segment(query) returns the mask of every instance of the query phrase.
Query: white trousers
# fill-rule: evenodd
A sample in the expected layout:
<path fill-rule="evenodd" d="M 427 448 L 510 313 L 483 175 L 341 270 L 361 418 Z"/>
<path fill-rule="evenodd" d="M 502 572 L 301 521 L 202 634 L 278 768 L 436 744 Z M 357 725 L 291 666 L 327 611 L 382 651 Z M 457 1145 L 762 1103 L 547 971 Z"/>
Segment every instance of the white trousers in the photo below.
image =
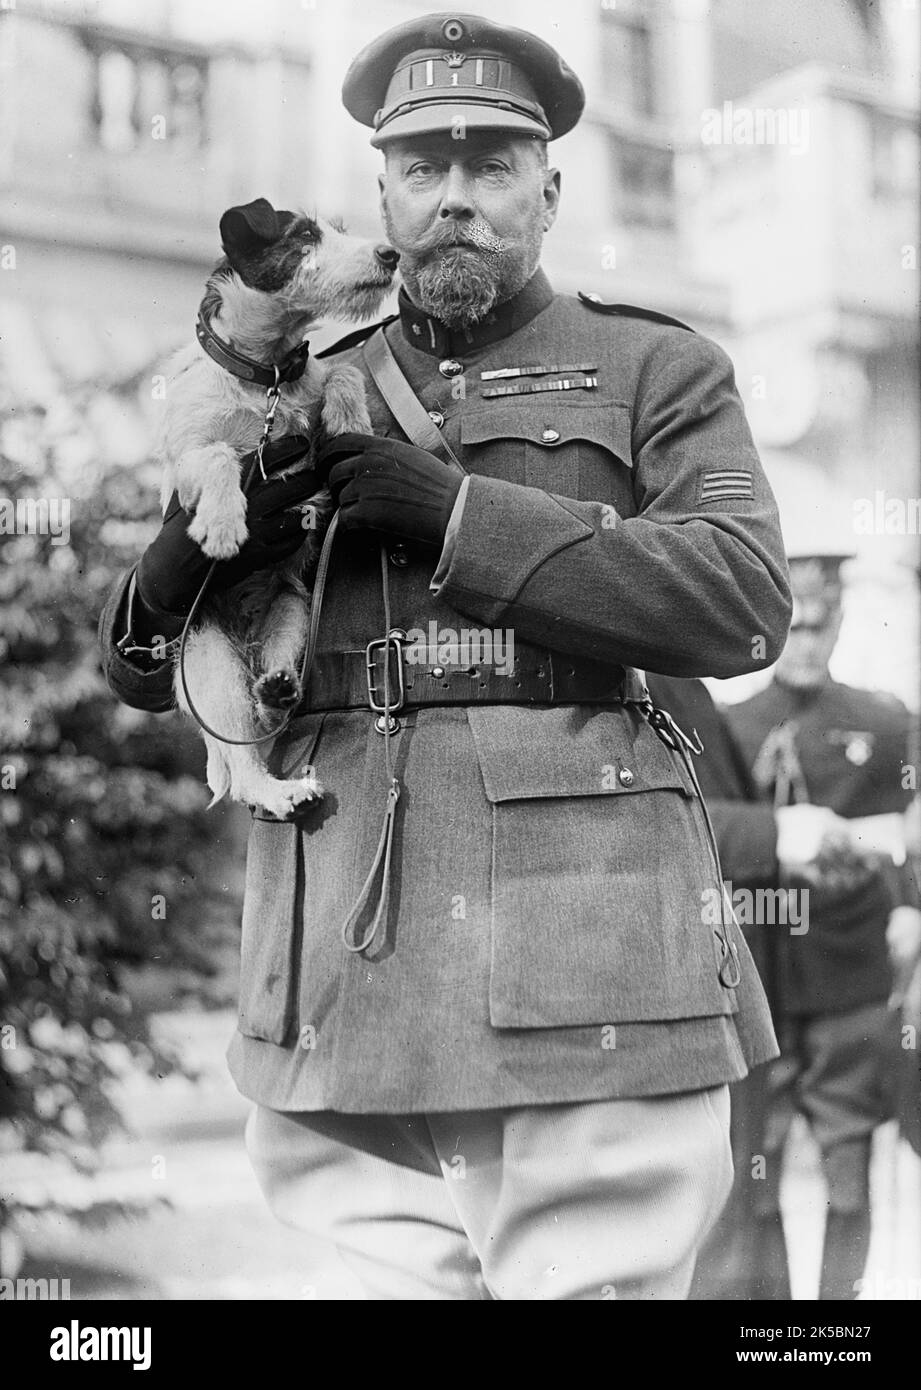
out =
<path fill-rule="evenodd" d="M 284 1223 L 332 1242 L 372 1300 L 525 1300 L 684 1299 L 688 1293 L 696 1254 L 728 1198 L 732 1180 L 728 1087 L 660 1097 L 427 1115 L 348 1115 L 332 1112 L 281 1113 L 257 1105 L 247 1125 L 247 1146 L 258 1179 L 273 1212 Z"/>

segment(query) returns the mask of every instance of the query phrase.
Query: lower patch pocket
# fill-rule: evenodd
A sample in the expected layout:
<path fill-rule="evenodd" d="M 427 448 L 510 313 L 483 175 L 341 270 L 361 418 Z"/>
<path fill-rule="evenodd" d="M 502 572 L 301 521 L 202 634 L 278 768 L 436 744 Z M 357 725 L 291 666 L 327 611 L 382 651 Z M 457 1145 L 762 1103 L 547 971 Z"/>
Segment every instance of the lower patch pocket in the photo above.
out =
<path fill-rule="evenodd" d="M 297 824 L 254 819 L 248 845 L 242 932 L 238 1028 L 246 1036 L 283 1044 L 294 1018 L 295 955 L 303 909 L 303 862 L 301 848 L 301 829 Z"/>
<path fill-rule="evenodd" d="M 719 983 L 719 944 L 708 914 L 714 879 L 704 837 L 701 808 L 685 770 L 638 715 L 624 708 L 582 707 L 550 710 L 468 709 L 487 797 L 493 806 L 492 933 L 489 1009 L 492 1025 L 505 1028 L 541 1028 L 721 1015 L 735 1011 L 734 995 Z"/>

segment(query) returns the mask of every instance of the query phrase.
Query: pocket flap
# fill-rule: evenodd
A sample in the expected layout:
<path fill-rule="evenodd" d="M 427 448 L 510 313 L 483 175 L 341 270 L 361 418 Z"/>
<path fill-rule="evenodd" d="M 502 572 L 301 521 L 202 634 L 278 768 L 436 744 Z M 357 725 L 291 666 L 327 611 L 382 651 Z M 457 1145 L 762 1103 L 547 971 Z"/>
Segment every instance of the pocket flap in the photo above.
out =
<path fill-rule="evenodd" d="M 520 397 L 515 404 L 507 402 L 466 412 L 459 421 L 462 445 L 486 444 L 499 438 L 522 439 L 543 449 L 552 450 L 576 440 L 586 440 L 612 453 L 628 467 L 632 467 L 631 425 L 629 412 L 625 406 L 569 401 L 549 404 L 547 394 Z"/>
<path fill-rule="evenodd" d="M 620 795 L 669 788 L 695 796 L 694 786 L 678 755 L 666 747 L 634 707 L 581 705 L 540 709 L 512 706 L 468 707 L 467 716 L 474 740 L 487 798 L 493 803 L 520 799 Z"/>

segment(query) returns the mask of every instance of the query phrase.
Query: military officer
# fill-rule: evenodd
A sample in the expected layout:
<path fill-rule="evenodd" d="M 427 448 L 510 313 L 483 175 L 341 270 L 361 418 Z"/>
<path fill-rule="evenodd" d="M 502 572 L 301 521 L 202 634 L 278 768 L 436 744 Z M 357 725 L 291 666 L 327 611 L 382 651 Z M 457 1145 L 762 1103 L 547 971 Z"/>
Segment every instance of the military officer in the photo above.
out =
<path fill-rule="evenodd" d="M 761 914 L 739 911 L 740 925 L 756 963 L 773 1012 L 777 1010 L 777 885 L 808 869 L 824 837 L 835 828 L 838 818 L 829 809 L 798 805 L 775 807 L 757 786 L 723 710 L 715 704 L 703 682 L 647 674 L 647 686 L 656 705 L 666 708 L 682 728 L 691 731 L 703 749 L 696 768 L 718 842 L 723 875 L 736 899 L 757 901 L 759 892 L 772 907 Z M 755 1156 L 764 1154 L 767 1067 L 757 1067 L 731 1088 L 731 1133 L 735 1173 L 732 1191 L 720 1218 L 698 1256 L 690 1297 L 697 1300 L 758 1299 L 764 1296 L 765 1269 L 772 1264 L 773 1226 L 760 1218 L 752 1166 Z"/>
<path fill-rule="evenodd" d="M 825 832 L 811 868 L 787 879 L 808 893 L 808 931 L 777 936 L 778 979 L 775 1006 L 782 1053 L 767 1077 L 766 1180 L 758 1186 L 765 1297 L 790 1298 L 779 1197 L 784 1144 L 795 1111 L 804 1114 L 820 1147 L 828 1192 L 828 1212 L 819 1296 L 823 1299 L 855 1298 L 870 1238 L 869 1171 L 872 1131 L 893 1113 L 893 1082 L 900 1069 L 898 1018 L 887 1006 L 896 974 L 910 973 L 921 943 L 921 922 L 914 885 L 899 844 L 901 818 L 912 797 L 903 776 L 908 757 L 910 716 L 897 697 L 844 686 L 830 678 L 828 664 L 838 638 L 842 615 L 841 554 L 798 554 L 789 561 L 795 605 L 790 638 L 767 689 L 726 711 L 757 780 L 778 808 L 795 807 Z M 820 822 L 825 807 L 837 814 L 834 826 Z"/>
<path fill-rule="evenodd" d="M 561 1299 L 685 1297 L 697 1249 L 730 1188 L 727 1085 L 776 1049 L 768 1011 L 748 953 L 730 925 L 704 923 L 701 902 L 719 879 L 695 781 L 680 739 L 651 709 L 638 667 L 684 676 L 740 674 L 778 656 L 788 628 L 789 591 L 776 510 L 745 422 L 728 358 L 712 343 L 663 315 L 555 294 L 538 262 L 557 210 L 561 176 L 547 164 L 547 143 L 576 124 L 585 101 L 580 82 L 554 49 L 532 35 L 465 14 L 437 14 L 396 27 L 359 54 L 345 78 L 344 102 L 383 153 L 382 214 L 405 279 L 397 316 L 342 343 L 336 355 L 365 373 L 374 435 L 337 438 L 318 465 L 338 504 L 307 698 L 271 758 L 288 775 L 311 762 L 328 794 L 294 823 L 255 817 L 246 872 L 239 1023 L 229 1060 L 238 1088 L 255 1102 L 247 1143 L 266 1196 L 278 1217 L 334 1242 L 372 1298 Z M 152 710 L 171 706 L 171 675 L 151 639 L 177 633 L 201 582 L 202 564 L 178 512 L 111 597 L 100 629 L 107 677 L 122 700 Z M 298 485 L 267 481 L 250 501 L 250 534 L 230 577 L 293 549 L 299 519 L 280 512 Z"/>

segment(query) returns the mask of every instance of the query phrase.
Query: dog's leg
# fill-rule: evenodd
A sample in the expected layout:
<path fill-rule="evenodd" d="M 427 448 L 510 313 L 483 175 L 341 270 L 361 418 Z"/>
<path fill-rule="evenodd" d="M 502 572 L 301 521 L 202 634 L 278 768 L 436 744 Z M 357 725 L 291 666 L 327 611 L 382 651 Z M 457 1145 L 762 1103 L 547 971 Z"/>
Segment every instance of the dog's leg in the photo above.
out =
<path fill-rule="evenodd" d="M 361 374 L 355 366 L 345 365 L 329 367 L 324 385 L 322 420 L 325 433 L 331 437 L 347 432 L 372 433 L 371 421 L 366 402 L 364 382 Z"/>
<path fill-rule="evenodd" d="M 247 537 L 246 514 L 246 498 L 241 486 L 238 455 L 228 444 L 216 443 L 205 447 L 188 450 L 179 458 L 177 468 L 177 488 L 181 505 L 187 509 L 195 506 L 195 515 L 189 527 L 189 536 L 198 542 L 206 555 L 214 559 L 227 559 L 237 554 Z"/>
<path fill-rule="evenodd" d="M 249 689 L 249 672 L 228 638 L 215 625 L 207 624 L 191 635 L 186 645 L 185 672 L 190 694 L 201 718 L 219 733 L 234 739 L 252 739 L 259 735 Z M 318 799 L 323 793 L 311 770 L 299 779 L 283 780 L 272 777 L 260 761 L 260 746 L 231 746 L 205 734 L 208 751 L 208 780 L 216 801 L 229 790 L 232 799 L 263 808 L 279 818 L 289 817 L 300 803 Z M 190 713 L 177 668 L 175 683 L 177 700 L 181 708 Z"/>
<path fill-rule="evenodd" d="M 298 705 L 303 693 L 298 669 L 306 645 L 309 622 L 309 599 L 303 587 L 283 589 L 273 601 L 259 637 L 259 663 L 263 672 L 254 685 L 253 694 L 260 708 L 259 713 L 271 721 L 271 711 L 283 710 Z"/>

